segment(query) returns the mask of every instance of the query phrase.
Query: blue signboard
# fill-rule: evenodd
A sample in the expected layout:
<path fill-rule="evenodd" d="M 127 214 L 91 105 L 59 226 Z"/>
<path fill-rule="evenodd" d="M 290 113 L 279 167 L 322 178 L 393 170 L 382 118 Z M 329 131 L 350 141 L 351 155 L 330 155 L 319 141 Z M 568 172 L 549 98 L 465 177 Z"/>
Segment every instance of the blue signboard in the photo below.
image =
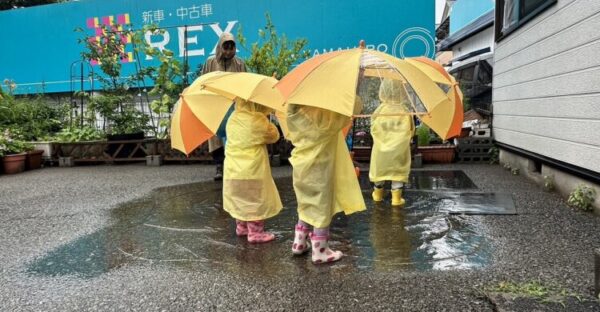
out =
<path fill-rule="evenodd" d="M 131 24 L 134 29 L 140 29 L 146 24 L 157 24 L 167 31 L 161 36 L 146 36 L 152 46 L 169 48 L 181 59 L 187 54 L 190 68 L 194 69 L 214 53 L 219 35 L 223 32 L 236 33 L 241 25 L 248 44 L 258 40 L 258 30 L 265 26 L 265 13 L 269 13 L 279 34 L 285 33 L 290 39 L 305 37 L 308 41 L 308 49 L 313 56 L 334 50 L 356 47 L 361 39 L 365 40 L 368 47 L 400 57 L 417 56 L 434 57 L 434 21 L 435 17 L 434 0 L 377 0 L 373 1 L 351 0 L 340 1 L 326 0 L 279 1 L 273 0 L 242 1 L 238 0 L 83 0 L 0 12 L 0 27 L 3 31 L 2 45 L 0 49 L 0 80 L 9 79 L 16 83 L 15 93 L 21 94 L 70 91 L 73 80 L 71 67 L 75 67 L 73 72 L 79 74 L 76 61 L 80 60 L 84 45 L 77 42 L 83 35 L 73 30 L 81 27 L 90 38 L 96 36 L 100 25 L 122 25 Z M 154 62 L 144 55 L 127 55 L 123 60 L 123 76 L 135 73 L 137 63 L 144 66 Z M 248 57 L 248 51 L 239 46 L 238 57 Z M 85 83 L 85 88 L 90 89 L 90 83 Z"/>

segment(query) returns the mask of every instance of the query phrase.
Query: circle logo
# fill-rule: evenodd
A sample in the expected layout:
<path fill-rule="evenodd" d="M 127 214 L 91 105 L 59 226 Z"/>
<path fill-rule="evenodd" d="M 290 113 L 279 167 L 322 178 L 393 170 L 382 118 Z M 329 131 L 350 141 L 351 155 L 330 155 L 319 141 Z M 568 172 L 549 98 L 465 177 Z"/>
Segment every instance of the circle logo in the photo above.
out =
<path fill-rule="evenodd" d="M 424 53 L 419 56 L 433 57 L 434 51 L 433 47 L 434 43 L 434 39 L 430 31 L 424 28 L 420 27 L 412 27 L 405 30 L 397 36 L 393 43 L 392 50 L 393 55 L 400 58 L 404 58 L 409 51 L 406 51 L 407 45 L 410 42 L 414 42 L 417 44 L 421 44 L 424 48 Z M 410 56 L 416 56 L 415 54 Z"/>

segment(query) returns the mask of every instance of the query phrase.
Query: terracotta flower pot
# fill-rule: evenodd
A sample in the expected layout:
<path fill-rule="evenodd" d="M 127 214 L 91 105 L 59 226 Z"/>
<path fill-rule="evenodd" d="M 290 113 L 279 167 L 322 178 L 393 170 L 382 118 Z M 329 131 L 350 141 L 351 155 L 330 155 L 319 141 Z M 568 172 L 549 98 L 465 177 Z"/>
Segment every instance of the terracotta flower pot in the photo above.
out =
<path fill-rule="evenodd" d="M 25 168 L 26 153 L 19 153 L 21 154 L 17 154 L 5 155 L 2 160 L 3 161 L 3 165 L 4 173 L 7 174 L 14 174 L 22 172 L 26 169 Z"/>
<path fill-rule="evenodd" d="M 450 163 L 454 160 L 455 146 L 453 145 L 431 145 L 427 146 L 418 146 L 418 152 L 421 153 L 423 162 L 426 163 Z"/>
<path fill-rule="evenodd" d="M 42 160 L 42 155 L 44 152 L 44 150 L 34 150 L 27 152 L 26 164 L 25 162 L 26 171 L 27 170 L 37 169 L 41 168 Z"/>

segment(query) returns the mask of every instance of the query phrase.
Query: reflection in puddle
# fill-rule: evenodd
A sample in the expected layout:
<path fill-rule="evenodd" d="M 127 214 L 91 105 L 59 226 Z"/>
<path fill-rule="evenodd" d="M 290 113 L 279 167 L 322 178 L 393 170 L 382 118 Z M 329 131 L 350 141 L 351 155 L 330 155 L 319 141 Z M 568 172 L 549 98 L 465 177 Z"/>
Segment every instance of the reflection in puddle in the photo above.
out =
<path fill-rule="evenodd" d="M 158 189 L 147 198 L 125 204 L 111 212 L 112 225 L 60 247 L 32 263 L 28 268 L 29 272 L 53 276 L 70 274 L 85 277 L 93 277 L 126 264 L 146 263 L 179 265 L 194 270 L 217 270 L 241 274 L 249 273 L 284 278 L 296 272 L 320 272 L 324 270 L 345 272 L 449 269 L 481 267 L 487 263 L 490 248 L 484 236 L 485 232 L 476 216 L 450 215 L 439 210 L 440 198 L 420 189 L 435 189 L 456 186 L 467 188 L 475 185 L 460 171 L 449 171 L 446 175 L 449 180 L 442 183 L 444 174 L 434 174 L 436 183 L 430 183 L 432 174 L 411 177 L 411 191 L 406 192 L 407 206 L 401 209 L 390 207 L 389 200 L 376 205 L 371 201 L 369 185 L 363 190 L 369 211 L 348 216 L 338 215 L 332 225 L 332 247 L 346 253 L 345 259 L 331 265 L 313 266 L 309 256 L 292 257 L 291 250 L 294 224 L 296 220 L 296 204 L 290 177 L 275 180 L 285 207 L 279 215 L 267 221 L 267 228 L 277 236 L 276 242 L 254 245 L 248 244 L 245 239 L 235 237 L 233 220 L 221 208 L 221 192 L 219 183 L 207 182 Z"/>

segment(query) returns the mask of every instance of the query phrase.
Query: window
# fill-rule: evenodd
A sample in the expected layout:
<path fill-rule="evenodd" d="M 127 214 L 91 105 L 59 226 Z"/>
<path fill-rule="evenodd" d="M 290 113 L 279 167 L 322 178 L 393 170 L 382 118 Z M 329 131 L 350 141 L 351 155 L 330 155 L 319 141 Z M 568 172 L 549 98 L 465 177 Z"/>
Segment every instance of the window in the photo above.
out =
<path fill-rule="evenodd" d="M 465 68 L 461 70 L 461 74 L 460 78 L 462 82 L 463 81 L 467 83 L 473 83 L 474 71 L 475 71 L 475 67 L 474 65 Z"/>
<path fill-rule="evenodd" d="M 481 61 L 479 62 L 478 79 L 478 83 L 482 85 L 490 85 L 490 87 L 492 83 L 493 69 L 486 61 Z"/>
<path fill-rule="evenodd" d="M 557 2 L 557 0 L 496 0 L 496 13 L 495 19 L 496 23 L 495 28 L 495 37 L 497 42 L 504 38 L 510 33 L 516 30 L 534 17 L 548 8 Z"/>

